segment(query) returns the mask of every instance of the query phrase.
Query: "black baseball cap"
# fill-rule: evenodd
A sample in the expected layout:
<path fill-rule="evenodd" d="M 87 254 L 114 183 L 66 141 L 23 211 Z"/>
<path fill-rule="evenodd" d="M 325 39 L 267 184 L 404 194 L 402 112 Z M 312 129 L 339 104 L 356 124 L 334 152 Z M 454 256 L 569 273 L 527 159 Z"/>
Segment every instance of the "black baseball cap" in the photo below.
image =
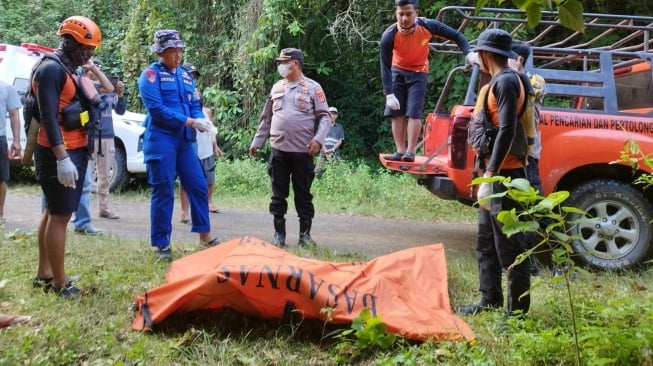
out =
<path fill-rule="evenodd" d="M 286 61 L 292 59 L 298 60 L 300 63 L 300 65 L 303 65 L 304 57 L 303 53 L 300 49 L 294 48 L 285 48 L 283 49 L 282 49 L 279 56 L 275 59 L 277 62 Z"/>
<path fill-rule="evenodd" d="M 523 41 L 513 39 L 511 48 L 517 55 L 523 57 L 525 61 L 529 58 L 530 54 L 530 50 L 531 48 L 529 44 Z"/>
<path fill-rule="evenodd" d="M 185 63 L 181 66 L 184 68 L 189 72 L 192 73 L 197 73 L 198 77 L 199 76 L 201 75 L 197 68 L 191 63 Z"/>

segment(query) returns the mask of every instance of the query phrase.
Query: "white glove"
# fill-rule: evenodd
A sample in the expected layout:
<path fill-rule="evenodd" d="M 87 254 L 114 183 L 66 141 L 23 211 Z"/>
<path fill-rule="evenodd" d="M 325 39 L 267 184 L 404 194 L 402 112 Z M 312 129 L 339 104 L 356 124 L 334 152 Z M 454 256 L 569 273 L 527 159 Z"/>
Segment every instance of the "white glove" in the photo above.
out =
<path fill-rule="evenodd" d="M 489 210 L 490 208 L 490 200 L 488 199 L 483 201 L 483 199 L 487 197 L 492 194 L 492 183 L 481 183 L 478 190 L 477 195 L 477 201 L 479 202 L 479 206 L 484 209 Z"/>
<path fill-rule="evenodd" d="M 76 181 L 78 178 L 78 172 L 76 167 L 71 160 L 69 156 L 67 156 L 61 160 L 57 160 L 57 176 L 60 183 L 66 187 L 76 188 Z"/>
<path fill-rule="evenodd" d="M 466 56 L 466 58 L 469 63 L 469 64 L 473 66 L 475 64 L 480 65 L 478 53 L 476 52 L 469 52 Z"/>
<path fill-rule="evenodd" d="M 386 106 L 390 108 L 392 110 L 399 110 L 400 108 L 400 104 L 398 100 L 395 96 L 394 94 L 389 94 L 387 95 L 386 96 Z"/>
<path fill-rule="evenodd" d="M 212 125 L 212 123 L 210 120 L 203 118 L 197 118 L 191 127 L 201 132 L 209 132 Z"/>

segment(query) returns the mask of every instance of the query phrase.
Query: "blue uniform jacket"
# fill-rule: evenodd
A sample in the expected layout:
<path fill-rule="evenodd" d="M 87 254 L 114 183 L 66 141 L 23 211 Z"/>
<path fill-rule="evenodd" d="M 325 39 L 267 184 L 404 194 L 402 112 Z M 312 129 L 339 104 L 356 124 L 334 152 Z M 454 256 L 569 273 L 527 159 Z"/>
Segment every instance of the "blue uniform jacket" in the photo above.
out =
<path fill-rule="evenodd" d="M 146 117 L 145 124 L 146 129 L 144 142 L 147 143 L 151 134 L 158 132 L 178 138 L 184 141 L 195 141 L 195 131 L 190 127 L 184 125 L 188 117 L 197 118 L 204 117 L 201 107 L 199 95 L 196 91 L 194 79 L 184 68 L 178 67 L 174 73 L 159 61 L 153 63 L 142 72 L 138 80 L 138 85 L 142 101 L 148 112 Z"/>

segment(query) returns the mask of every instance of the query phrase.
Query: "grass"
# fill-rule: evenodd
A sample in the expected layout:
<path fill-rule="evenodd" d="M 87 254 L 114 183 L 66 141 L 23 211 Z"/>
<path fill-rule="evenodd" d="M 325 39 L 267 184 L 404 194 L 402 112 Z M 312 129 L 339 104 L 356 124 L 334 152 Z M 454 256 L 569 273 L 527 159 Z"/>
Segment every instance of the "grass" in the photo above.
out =
<path fill-rule="evenodd" d="M 455 201 L 448 201 L 439 199 L 417 184 L 415 179 L 411 175 L 394 173 L 382 168 L 378 163 L 371 166 L 362 162 L 347 162 L 333 166 L 328 166 L 326 172 L 321 179 L 315 179 L 312 188 L 316 213 L 374 216 L 381 218 L 403 218 L 407 219 L 442 222 L 476 222 L 476 210 Z M 221 205 L 267 210 L 269 205 L 270 185 L 265 163 L 260 160 L 247 159 L 233 162 L 219 162 L 216 169 L 215 190 Z"/>
<path fill-rule="evenodd" d="M 346 364 L 369 365 L 568 365 L 576 364 L 565 289 L 544 285 L 533 289 L 532 310 L 524 321 L 508 322 L 508 333 L 500 332 L 504 320 L 499 312 L 464 318 L 478 336 L 474 343 L 414 343 L 399 341 L 390 348 L 356 350 L 354 346 L 338 347 L 333 338 L 322 338 L 335 327 L 312 321 L 291 324 L 247 318 L 231 310 L 197 312 L 169 317 L 154 334 L 131 331 L 133 312 L 130 307 L 136 296 L 163 283 L 168 266 L 152 258 L 148 242 L 69 235 L 66 250 L 66 265 L 70 272 L 82 274 L 83 298 L 76 302 L 63 301 L 31 287 L 37 259 L 36 238 L 30 233 L 2 232 L 0 247 L 1 277 L 9 281 L 0 292 L 0 312 L 33 315 L 30 325 L 0 330 L 1 345 L 0 365 L 327 365 Z M 585 273 L 572 283 L 572 292 L 579 311 L 578 325 L 581 330 L 581 354 L 584 365 L 653 365 L 653 314 L 653 271 L 645 269 L 639 272 L 618 273 Z M 316 185 L 314 192 L 319 212 L 374 215 L 380 217 L 409 217 L 424 220 L 474 221 L 474 211 L 453 202 L 440 202 L 405 176 L 389 174 L 354 164 L 342 164 L 328 171 Z M 217 190 L 220 204 L 265 209 L 269 198 L 268 186 L 262 162 L 219 163 Z M 446 253 L 451 304 L 469 303 L 478 299 L 478 283 L 475 257 L 466 253 Z M 298 255 L 309 255 L 330 261 L 363 260 L 366 254 L 337 255 L 323 249 L 313 252 L 299 251 Z M 118 194 L 124 198 L 147 200 L 147 189 L 134 187 L 131 191 Z M 33 186 L 12 186 L 9 195 L 16 190 L 39 193 Z"/>

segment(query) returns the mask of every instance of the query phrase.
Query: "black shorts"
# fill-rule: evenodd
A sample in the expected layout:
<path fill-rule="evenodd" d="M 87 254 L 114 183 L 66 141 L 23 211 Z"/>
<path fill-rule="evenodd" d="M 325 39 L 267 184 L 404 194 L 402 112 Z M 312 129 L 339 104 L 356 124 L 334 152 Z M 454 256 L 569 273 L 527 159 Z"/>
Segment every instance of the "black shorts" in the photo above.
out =
<path fill-rule="evenodd" d="M 428 77 L 427 73 L 408 71 L 392 67 L 392 83 L 393 93 L 400 103 L 400 110 L 391 110 L 386 106 L 384 113 L 385 117 L 400 116 L 405 116 L 412 118 L 421 119 L 424 106 Z"/>
<path fill-rule="evenodd" d="M 203 173 L 208 184 L 210 185 L 214 184 L 215 180 L 215 175 L 216 159 L 214 155 L 212 155 L 204 159 L 200 159 L 200 164 L 202 168 Z"/>
<path fill-rule="evenodd" d="M 6 136 L 0 136 L 0 182 L 5 182 L 9 181 L 10 177 L 9 159 L 8 152 L 8 146 Z"/>
<path fill-rule="evenodd" d="M 50 214 L 70 214 L 76 211 L 78 207 L 84 183 L 86 171 L 88 163 L 88 151 L 86 147 L 67 151 L 71 160 L 76 167 L 78 172 L 78 178 L 76 182 L 76 188 L 65 187 L 58 181 L 57 170 L 57 160 L 51 148 L 42 146 L 37 144 L 34 151 L 35 171 L 36 178 L 40 185 L 45 197 L 45 204 Z"/>

